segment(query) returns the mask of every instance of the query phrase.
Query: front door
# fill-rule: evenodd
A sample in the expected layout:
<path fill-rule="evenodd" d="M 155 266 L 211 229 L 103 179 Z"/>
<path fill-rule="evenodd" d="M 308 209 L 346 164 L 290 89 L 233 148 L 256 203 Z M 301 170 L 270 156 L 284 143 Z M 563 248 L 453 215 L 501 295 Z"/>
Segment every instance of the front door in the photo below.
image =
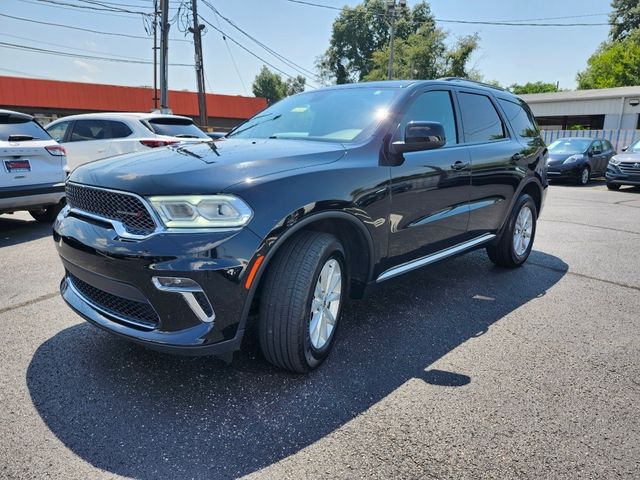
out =
<path fill-rule="evenodd" d="M 464 241 L 469 217 L 468 206 L 471 180 L 469 152 L 459 139 L 457 116 L 452 91 L 447 89 L 426 90 L 416 96 L 405 111 L 393 140 L 401 140 L 408 121 L 433 121 L 441 123 L 446 130 L 446 146 L 434 150 L 404 153 L 404 162 L 391 168 L 391 194 L 389 250 L 389 260 L 391 264 L 403 263 Z"/>

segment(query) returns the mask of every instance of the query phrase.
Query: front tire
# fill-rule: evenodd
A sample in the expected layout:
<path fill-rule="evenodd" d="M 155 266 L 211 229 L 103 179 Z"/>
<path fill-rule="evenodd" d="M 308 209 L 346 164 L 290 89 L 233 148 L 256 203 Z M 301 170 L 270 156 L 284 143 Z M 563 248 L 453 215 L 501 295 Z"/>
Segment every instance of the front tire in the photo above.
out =
<path fill-rule="evenodd" d="M 303 231 L 293 237 L 276 254 L 267 271 L 260 302 L 259 325 L 259 340 L 262 353 L 269 362 L 281 368 L 298 373 L 305 373 L 319 366 L 328 355 L 334 343 L 344 297 L 346 293 L 347 279 L 344 250 L 341 244 L 333 235 L 312 231 Z"/>
<path fill-rule="evenodd" d="M 616 184 L 607 182 L 606 185 L 607 189 L 614 191 L 620 190 L 621 186 L 620 184 Z"/>
<path fill-rule="evenodd" d="M 582 168 L 582 169 L 578 175 L 577 180 L 577 184 L 581 186 L 584 186 L 588 184 L 590 177 L 590 172 L 589 167 L 586 166 Z"/>
<path fill-rule="evenodd" d="M 532 197 L 527 194 L 522 194 L 518 199 L 507 222 L 507 224 L 500 239 L 497 244 L 488 246 L 486 250 L 491 261 L 498 266 L 508 268 L 515 268 L 520 266 L 527 260 L 532 248 L 536 230 L 537 216 L 537 210 L 536 205 Z"/>

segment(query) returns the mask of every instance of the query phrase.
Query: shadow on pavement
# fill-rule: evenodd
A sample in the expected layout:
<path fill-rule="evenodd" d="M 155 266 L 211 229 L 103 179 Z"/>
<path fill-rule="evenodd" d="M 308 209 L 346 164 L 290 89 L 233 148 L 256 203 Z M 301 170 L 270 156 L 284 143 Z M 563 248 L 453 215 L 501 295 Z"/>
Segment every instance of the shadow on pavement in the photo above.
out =
<path fill-rule="evenodd" d="M 338 341 L 328 361 L 309 376 L 293 376 L 268 366 L 249 348 L 238 354 L 230 367 L 215 359 L 168 356 L 119 340 L 86 324 L 69 327 L 40 345 L 27 371 L 27 383 L 34 405 L 48 427 L 69 449 L 94 466 L 115 474 L 138 478 L 208 478 L 234 477 L 251 473 L 291 455 L 331 433 L 360 414 L 411 379 L 418 378 L 438 388 L 462 388 L 474 380 L 462 372 L 445 372 L 428 366 L 463 343 L 488 331 L 491 325 L 529 301 L 541 296 L 564 276 L 568 266 L 558 258 L 535 251 L 531 263 L 513 271 L 495 268 L 481 251 L 388 282 L 366 299 L 346 306 Z"/>
<path fill-rule="evenodd" d="M 47 224 L 39 223 L 34 220 L 25 220 L 16 218 L 6 215 L 0 215 L 0 248 L 39 239 L 51 235 L 52 231 L 52 224 Z"/>

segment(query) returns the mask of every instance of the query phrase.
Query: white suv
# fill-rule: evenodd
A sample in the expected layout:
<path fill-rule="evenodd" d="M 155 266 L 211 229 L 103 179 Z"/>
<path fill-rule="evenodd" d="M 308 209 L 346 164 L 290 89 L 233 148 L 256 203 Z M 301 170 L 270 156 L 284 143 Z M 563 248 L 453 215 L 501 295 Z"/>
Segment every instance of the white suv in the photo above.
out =
<path fill-rule="evenodd" d="M 68 172 L 65 151 L 31 116 L 13 111 L 0 109 L 0 214 L 26 210 L 39 222 L 52 222 L 63 204 L 64 196 L 64 184 Z"/>
<path fill-rule="evenodd" d="M 46 129 L 53 138 L 66 147 L 69 167 L 73 169 L 85 163 L 122 154 L 134 152 L 181 142 L 210 140 L 208 136 L 194 124 L 190 118 L 181 116 L 152 113 L 97 113 L 75 115 L 62 118 L 49 124 Z"/>

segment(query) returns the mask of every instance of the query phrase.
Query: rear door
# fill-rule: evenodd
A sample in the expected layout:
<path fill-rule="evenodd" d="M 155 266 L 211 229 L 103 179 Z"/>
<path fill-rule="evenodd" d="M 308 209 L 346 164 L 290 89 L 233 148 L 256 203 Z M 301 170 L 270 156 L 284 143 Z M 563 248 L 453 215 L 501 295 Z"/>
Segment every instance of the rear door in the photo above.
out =
<path fill-rule="evenodd" d="M 110 143 L 109 134 L 109 122 L 101 119 L 79 119 L 72 122 L 70 133 L 66 137 L 64 145 L 67 151 L 67 157 L 69 166 L 72 170 L 80 165 L 107 157 Z"/>
<path fill-rule="evenodd" d="M 130 153 L 143 149 L 138 139 L 135 135 L 131 127 L 124 122 L 113 120 L 107 120 L 109 128 L 108 131 L 108 137 L 110 141 L 106 156 L 110 157 L 123 154 Z"/>
<path fill-rule="evenodd" d="M 45 147 L 50 147 L 56 144 L 40 125 L 27 116 L 14 116 L 0 114 L 0 188 L 11 188 L 35 185 L 52 184 L 64 182 L 66 174 L 64 170 L 65 156 L 50 153 Z"/>

